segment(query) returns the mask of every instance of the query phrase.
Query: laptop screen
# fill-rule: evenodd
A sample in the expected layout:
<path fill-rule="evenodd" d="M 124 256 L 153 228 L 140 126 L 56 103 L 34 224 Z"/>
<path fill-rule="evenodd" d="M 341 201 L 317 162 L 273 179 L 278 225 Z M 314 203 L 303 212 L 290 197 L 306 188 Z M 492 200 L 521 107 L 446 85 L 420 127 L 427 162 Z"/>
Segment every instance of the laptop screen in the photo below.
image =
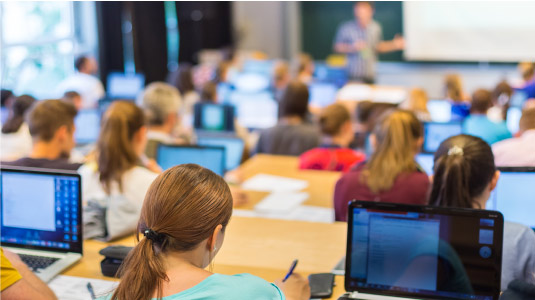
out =
<path fill-rule="evenodd" d="M 98 138 L 100 129 L 100 114 L 99 110 L 95 109 L 91 109 L 89 110 L 80 110 L 77 115 L 74 121 L 76 129 L 75 132 L 75 139 L 77 144 L 87 144 L 95 142 Z"/>
<path fill-rule="evenodd" d="M 224 105 L 203 103 L 199 103 L 195 105 L 194 112 L 194 123 L 196 129 L 211 131 L 234 131 L 234 108 L 229 105 Z"/>
<path fill-rule="evenodd" d="M 424 140 L 423 151 L 430 153 L 434 153 L 439 147 L 442 142 L 448 138 L 452 136 L 458 135 L 462 133 L 462 124 L 458 122 L 444 123 L 434 123 L 430 122 L 424 124 Z"/>
<path fill-rule="evenodd" d="M 535 218 L 533 214 L 535 211 L 535 193 L 533 193 L 533 184 L 535 181 L 535 168 L 498 168 L 501 172 L 496 188 L 487 202 L 487 209 L 500 211 L 504 216 L 505 220 L 522 224 L 535 229 Z"/>
<path fill-rule="evenodd" d="M 267 92 L 252 93 L 234 92 L 231 97 L 231 103 L 236 106 L 237 116 L 238 122 L 241 126 L 252 129 L 263 129 L 275 126 L 278 120 L 278 104 L 271 93 Z"/>
<path fill-rule="evenodd" d="M 509 131 L 514 134 L 518 132 L 519 130 L 519 125 L 522 114 L 522 109 L 519 107 L 510 107 L 507 112 L 507 119 L 506 124 Z"/>
<path fill-rule="evenodd" d="M 325 83 L 313 83 L 309 85 L 310 97 L 310 104 L 321 108 L 325 107 L 335 102 L 337 93 L 338 91 L 337 87 L 333 84 Z"/>
<path fill-rule="evenodd" d="M 433 168 L 434 166 L 434 154 L 426 153 L 419 153 L 415 158 L 416 161 L 428 175 L 432 175 L 434 172 Z"/>
<path fill-rule="evenodd" d="M 3 245 L 51 250 L 59 250 L 65 252 L 82 252 L 81 196 L 79 175 L 70 173 L 60 173 L 41 171 L 25 171 L 6 168 L 1 169 L 1 233 L 1 240 Z"/>
<path fill-rule="evenodd" d="M 221 176 L 223 176 L 225 168 L 225 148 L 221 147 L 209 146 L 198 147 L 194 146 L 182 146 L 159 144 L 157 151 L 157 163 L 165 170 L 177 165 L 184 164 L 196 164 L 208 169 Z"/>
<path fill-rule="evenodd" d="M 115 99 L 127 99 L 131 100 L 136 99 L 139 93 L 143 90 L 145 82 L 145 77 L 141 74 L 135 74 L 129 75 L 121 73 L 110 73 L 107 80 L 108 92 L 108 96 Z"/>
<path fill-rule="evenodd" d="M 427 102 L 427 107 L 431 117 L 432 122 L 450 122 L 451 120 L 451 116 L 452 112 L 451 103 L 446 100 L 431 100 Z"/>
<path fill-rule="evenodd" d="M 217 146 L 224 147 L 226 155 L 225 170 L 231 170 L 237 168 L 240 164 L 242 159 L 244 148 L 244 143 L 242 139 L 238 138 L 216 137 L 203 137 L 199 136 L 197 140 L 198 145 L 205 146 Z"/>
<path fill-rule="evenodd" d="M 397 296 L 407 296 L 417 298 L 498 300 L 500 289 L 501 267 L 503 236 L 503 217 L 499 212 L 480 210 L 470 210 L 364 202 L 355 202 L 351 204 L 348 226 L 348 249 L 346 263 L 346 290 Z"/>

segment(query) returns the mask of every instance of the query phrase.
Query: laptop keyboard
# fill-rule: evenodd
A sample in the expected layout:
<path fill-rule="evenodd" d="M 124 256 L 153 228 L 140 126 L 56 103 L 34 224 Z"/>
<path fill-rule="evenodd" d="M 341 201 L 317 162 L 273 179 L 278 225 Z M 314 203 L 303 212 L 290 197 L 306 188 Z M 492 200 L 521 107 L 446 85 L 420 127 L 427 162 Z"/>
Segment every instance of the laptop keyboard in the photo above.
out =
<path fill-rule="evenodd" d="M 28 265 L 28 266 L 31 270 L 35 272 L 41 269 L 45 269 L 46 268 L 58 260 L 60 259 L 58 258 L 49 257 L 37 256 L 31 255 L 19 254 L 20 257 L 23 262 Z"/>

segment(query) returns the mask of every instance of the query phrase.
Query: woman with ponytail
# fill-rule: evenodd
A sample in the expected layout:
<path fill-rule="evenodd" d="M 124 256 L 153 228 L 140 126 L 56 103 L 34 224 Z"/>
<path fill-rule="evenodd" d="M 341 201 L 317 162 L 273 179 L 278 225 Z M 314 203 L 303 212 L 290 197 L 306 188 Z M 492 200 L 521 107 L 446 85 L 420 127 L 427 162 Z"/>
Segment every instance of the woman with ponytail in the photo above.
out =
<path fill-rule="evenodd" d="M 414 160 L 415 155 L 418 154 L 423 143 L 423 129 L 421 124 L 412 112 L 404 110 L 393 110 L 384 113 L 375 127 L 370 137 L 374 151 L 369 161 L 359 164 L 337 182 L 334 195 L 335 219 L 339 221 L 347 221 L 347 204 L 353 200 L 389 202 L 411 204 L 426 204 L 429 185 L 429 179 Z"/>
<path fill-rule="evenodd" d="M 144 196 L 151 183 L 161 170 L 153 160 L 148 160 L 144 155 L 147 139 L 146 135 L 147 131 L 143 111 L 133 103 L 124 101 L 116 101 L 108 108 L 103 117 L 101 128 L 95 151 L 91 160 L 79 169 L 82 179 L 82 196 L 86 205 L 84 209 L 84 238 L 97 238 L 114 239 L 134 232 L 142 205 Z"/>
<path fill-rule="evenodd" d="M 146 195 L 139 221 L 137 238 L 139 242 L 129 254 L 119 270 L 121 281 L 116 290 L 104 298 L 110 300 L 124 300 L 135 299 L 139 300 L 158 299 L 174 300 L 187 299 L 226 299 L 241 300 L 310 299 L 309 283 L 298 275 L 293 275 L 284 283 L 272 284 L 249 274 L 227 275 L 215 274 L 206 269 L 213 261 L 223 244 L 226 229 L 231 217 L 233 201 L 229 188 L 223 178 L 208 170 L 197 165 L 188 164 L 173 167 L 163 173 L 154 180 Z"/>
<path fill-rule="evenodd" d="M 29 155 L 32 150 L 32 138 L 27 124 L 24 119 L 27 111 L 36 101 L 36 99 L 28 95 L 23 95 L 14 99 L 9 112 L 7 120 L 2 126 L 0 159 L 3 161 L 12 161 Z"/>
<path fill-rule="evenodd" d="M 496 170 L 492 149 L 486 142 L 477 137 L 466 135 L 460 135 L 444 140 L 435 154 L 434 163 L 434 175 L 431 194 L 429 201 L 430 205 L 450 207 L 485 209 L 486 204 L 499 179 L 500 172 Z M 529 228 L 523 225 L 505 221 L 504 230 L 501 288 L 504 291 L 512 280 L 519 279 L 535 284 L 535 233 Z"/>

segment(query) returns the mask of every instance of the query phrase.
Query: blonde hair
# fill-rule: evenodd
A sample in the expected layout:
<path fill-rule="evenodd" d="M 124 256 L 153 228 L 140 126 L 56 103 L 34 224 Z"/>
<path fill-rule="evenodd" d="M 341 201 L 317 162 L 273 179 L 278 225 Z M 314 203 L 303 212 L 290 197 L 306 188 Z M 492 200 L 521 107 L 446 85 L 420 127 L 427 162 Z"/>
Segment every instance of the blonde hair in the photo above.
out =
<path fill-rule="evenodd" d="M 429 113 L 427 106 L 428 98 L 426 91 L 420 88 L 415 88 L 410 91 L 410 92 L 409 96 L 405 102 L 403 102 L 402 106 L 403 108 L 411 111 L 417 114 L 420 113 Z"/>
<path fill-rule="evenodd" d="M 350 114 L 346 107 L 340 104 L 336 103 L 330 105 L 323 109 L 320 115 L 319 122 L 320 127 L 322 133 L 328 136 L 334 136 L 340 133 L 342 126 L 348 122 L 351 118 Z"/>
<path fill-rule="evenodd" d="M 178 114 L 182 101 L 180 93 L 177 88 L 163 82 L 153 82 L 147 86 L 138 98 L 138 104 L 144 108 L 150 125 L 163 125 L 170 114 Z"/>
<path fill-rule="evenodd" d="M 405 110 L 392 110 L 385 113 L 373 130 L 377 143 L 377 147 L 370 160 L 366 165 L 361 178 L 367 185 L 372 192 L 376 194 L 391 189 L 396 179 L 400 174 L 405 173 L 413 172 L 417 170 L 417 165 L 414 160 L 414 151 L 418 139 L 422 137 L 423 133 L 423 126 L 412 112 Z"/>
<path fill-rule="evenodd" d="M 535 62 L 521 62 L 520 64 L 519 62 L 518 68 L 521 73 L 524 80 L 528 80 L 532 78 L 535 74 Z"/>
<path fill-rule="evenodd" d="M 457 74 L 450 74 L 446 76 L 445 81 L 446 96 L 455 102 L 462 102 L 463 100 L 463 91 L 461 77 Z"/>

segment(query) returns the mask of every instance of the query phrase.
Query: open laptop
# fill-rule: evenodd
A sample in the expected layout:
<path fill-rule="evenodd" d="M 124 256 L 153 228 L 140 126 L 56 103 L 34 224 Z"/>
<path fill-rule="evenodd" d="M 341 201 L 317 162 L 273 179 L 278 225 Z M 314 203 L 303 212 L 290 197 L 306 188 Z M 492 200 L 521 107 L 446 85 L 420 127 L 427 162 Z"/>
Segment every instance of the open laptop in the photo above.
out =
<path fill-rule="evenodd" d="M 197 103 L 194 107 L 194 127 L 196 130 L 207 131 L 227 131 L 234 132 L 234 113 L 235 109 L 232 105 L 228 105 L 205 103 Z"/>
<path fill-rule="evenodd" d="M 225 167 L 226 171 L 232 170 L 238 167 L 242 160 L 244 149 L 244 141 L 238 137 L 234 137 L 202 136 L 198 136 L 197 140 L 197 144 L 201 146 L 215 146 L 224 147 L 226 156 Z"/>
<path fill-rule="evenodd" d="M 310 104 L 314 106 L 322 108 L 327 106 L 335 102 L 338 90 L 337 86 L 330 83 L 326 83 L 317 82 L 309 84 L 310 98 Z"/>
<path fill-rule="evenodd" d="M 186 164 L 196 164 L 208 169 L 221 176 L 223 176 L 225 171 L 226 153 L 224 147 L 210 146 L 193 146 L 177 145 L 159 144 L 157 148 L 156 157 L 157 163 L 165 170 L 177 165 Z"/>
<path fill-rule="evenodd" d="M 424 138 L 423 151 L 429 153 L 433 153 L 437 151 L 441 143 L 448 138 L 452 136 L 458 135 L 462 133 L 462 123 L 458 122 L 441 123 L 433 122 L 424 123 Z"/>
<path fill-rule="evenodd" d="M 74 121 L 76 129 L 75 132 L 75 140 L 77 145 L 82 145 L 94 143 L 98 138 L 100 130 L 100 111 L 97 109 L 85 109 L 79 111 Z"/>
<path fill-rule="evenodd" d="M 522 224 L 535 229 L 535 218 L 533 214 L 535 211 L 535 194 L 533 191 L 533 185 L 535 182 L 535 167 L 501 167 L 497 169 L 501 172 L 496 188 L 487 202 L 487 209 L 500 211 L 504 216 L 505 220 Z"/>
<path fill-rule="evenodd" d="M 427 104 L 427 107 L 431 117 L 432 122 L 450 122 L 451 120 L 452 110 L 451 106 L 452 106 L 450 102 L 446 100 L 429 100 Z"/>
<path fill-rule="evenodd" d="M 2 166 L 0 175 L 1 203 L 1 246 L 18 254 L 21 258 L 38 277 L 47 282 L 62 271 L 82 258 L 82 243 L 81 190 L 81 180 L 78 174 L 64 171 L 29 169 Z"/>
<path fill-rule="evenodd" d="M 434 173 L 433 166 L 434 168 L 434 154 L 432 153 L 419 153 L 415 158 L 416 161 L 420 166 L 426 173 L 426 174 L 431 175 Z"/>
<path fill-rule="evenodd" d="M 107 85 L 108 89 L 107 96 L 112 99 L 135 100 L 140 92 L 144 89 L 145 81 L 145 76 L 142 74 L 126 74 L 117 72 L 113 72 L 108 75 L 107 80 Z"/>
<path fill-rule="evenodd" d="M 500 288 L 503 239 L 503 215 L 495 211 L 406 205 L 400 204 L 355 201 L 349 205 L 348 232 L 345 274 L 345 289 L 349 293 L 338 299 L 462 299 L 499 300 Z"/>

